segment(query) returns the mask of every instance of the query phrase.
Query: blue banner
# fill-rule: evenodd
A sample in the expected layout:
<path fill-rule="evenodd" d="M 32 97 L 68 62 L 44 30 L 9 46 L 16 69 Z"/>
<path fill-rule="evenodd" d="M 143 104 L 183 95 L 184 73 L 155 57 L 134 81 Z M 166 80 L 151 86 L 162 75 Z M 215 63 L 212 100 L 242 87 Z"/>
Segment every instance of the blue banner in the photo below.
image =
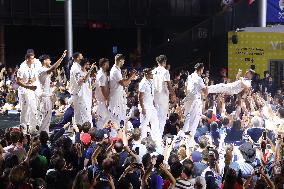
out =
<path fill-rule="evenodd" d="M 284 21 L 284 0 L 267 0 L 267 22 L 270 23 L 283 23 Z"/>

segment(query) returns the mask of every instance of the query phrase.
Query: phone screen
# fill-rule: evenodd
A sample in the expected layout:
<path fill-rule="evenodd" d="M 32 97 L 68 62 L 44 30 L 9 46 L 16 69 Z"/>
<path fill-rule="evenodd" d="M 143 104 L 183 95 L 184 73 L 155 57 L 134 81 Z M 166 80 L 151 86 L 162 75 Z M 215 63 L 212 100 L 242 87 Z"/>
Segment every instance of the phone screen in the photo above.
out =
<path fill-rule="evenodd" d="M 266 140 L 267 136 L 267 135 L 266 131 L 263 131 L 263 139 Z"/>

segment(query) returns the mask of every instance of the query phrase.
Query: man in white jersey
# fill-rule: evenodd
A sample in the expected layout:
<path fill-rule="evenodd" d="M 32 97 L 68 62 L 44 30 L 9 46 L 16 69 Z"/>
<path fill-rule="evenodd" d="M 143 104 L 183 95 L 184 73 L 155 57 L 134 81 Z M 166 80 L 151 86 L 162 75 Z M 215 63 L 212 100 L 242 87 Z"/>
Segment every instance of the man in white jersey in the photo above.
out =
<path fill-rule="evenodd" d="M 90 69 L 90 64 L 88 60 L 84 59 L 79 62 L 79 63 L 75 61 L 72 66 L 71 68 L 70 75 L 70 92 L 73 99 L 74 111 L 74 118 L 75 124 L 79 124 L 81 125 L 86 122 L 90 122 L 92 125 L 92 109 L 91 111 L 92 105 L 92 80 L 90 76 L 92 72 L 95 67 L 95 64 L 93 64 Z"/>
<path fill-rule="evenodd" d="M 39 59 L 36 58 L 34 58 L 34 61 L 33 66 L 36 71 L 37 73 L 38 71 L 42 66 L 42 65 Z M 34 56 L 35 57 L 35 53 L 33 49 L 27 49 L 27 54 L 33 54 Z"/>
<path fill-rule="evenodd" d="M 147 136 L 147 128 L 150 122 L 151 131 L 150 133 L 152 138 L 156 143 L 157 144 L 161 143 L 162 137 L 162 133 L 160 133 L 159 122 L 157 118 L 157 112 L 154 105 L 154 89 L 152 69 L 145 69 L 144 72 L 144 77 L 139 84 L 139 103 L 140 107 L 139 108 L 141 113 L 140 116 L 141 126 L 140 124 L 142 138 L 146 138 Z"/>
<path fill-rule="evenodd" d="M 39 131 L 45 131 L 49 134 L 49 128 L 51 120 L 52 114 L 52 104 L 53 106 L 52 99 L 52 92 L 50 87 L 52 71 L 53 71 L 59 66 L 66 55 L 66 50 L 65 50 L 61 57 L 54 65 L 50 66 L 51 63 L 49 55 L 43 55 L 39 57 L 40 62 L 42 63 L 42 67 L 38 69 L 38 82 L 37 93 L 38 103 Z"/>
<path fill-rule="evenodd" d="M 203 92 L 206 96 L 208 94 L 208 90 L 206 85 L 208 85 L 208 83 L 205 85 L 202 78 L 201 79 L 202 72 L 203 74 L 204 67 L 203 63 L 197 63 L 194 68 L 195 68 L 195 72 L 188 76 L 186 87 L 187 87 L 187 95 L 184 100 L 184 106 L 185 110 L 184 112 L 185 120 L 183 130 L 185 132 L 191 131 L 190 132 L 193 139 L 195 134 L 202 114 L 202 102 L 201 95 Z"/>
<path fill-rule="evenodd" d="M 163 133 L 166 122 L 168 116 L 169 106 L 169 98 L 171 93 L 171 101 L 175 102 L 176 97 L 175 95 L 171 84 L 169 71 L 166 68 L 167 58 L 165 55 L 161 55 L 157 57 L 156 58 L 156 62 L 158 63 L 158 67 L 153 70 L 153 78 L 155 91 L 154 96 L 154 100 L 156 107 L 157 110 L 159 123 L 160 133 Z"/>
<path fill-rule="evenodd" d="M 35 70 L 33 65 L 34 61 L 34 55 L 32 54 L 26 54 L 25 59 L 25 61 L 21 64 L 19 69 L 17 73 L 17 77 L 16 81 L 19 86 L 18 93 L 19 101 L 21 112 L 20 119 L 20 123 L 23 128 L 23 132 L 25 133 L 29 132 L 33 134 L 38 130 L 36 130 L 37 122 L 37 108 L 35 92 L 36 88 L 36 70 Z"/>
<path fill-rule="evenodd" d="M 110 119 L 110 112 L 108 111 L 109 97 L 109 80 L 107 74 L 108 69 L 109 71 L 109 60 L 105 58 L 103 58 L 99 60 L 99 66 L 100 68 L 96 76 L 96 85 L 95 94 L 98 106 L 97 109 L 98 120 L 97 123 L 97 129 L 102 129 L 104 124 Z"/>
<path fill-rule="evenodd" d="M 119 125 L 121 121 L 125 121 L 126 117 L 127 104 L 126 95 L 124 88 L 124 87 L 128 87 L 128 86 L 131 82 L 133 80 L 136 78 L 136 71 L 133 71 L 127 79 L 123 79 L 121 71 L 121 67 L 124 65 L 125 59 L 123 55 L 118 53 L 115 57 L 115 63 L 111 69 L 110 74 L 110 85 L 109 106 L 109 110 L 111 114 L 112 118 L 112 120 L 118 124 Z"/>

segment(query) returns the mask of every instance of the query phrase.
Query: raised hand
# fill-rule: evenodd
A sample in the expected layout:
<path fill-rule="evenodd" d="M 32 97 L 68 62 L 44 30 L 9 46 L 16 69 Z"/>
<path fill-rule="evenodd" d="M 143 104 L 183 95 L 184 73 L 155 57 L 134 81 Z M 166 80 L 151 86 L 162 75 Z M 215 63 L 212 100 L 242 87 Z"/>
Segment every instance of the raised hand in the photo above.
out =
<path fill-rule="evenodd" d="M 27 89 L 34 91 L 38 88 L 35 86 L 27 86 Z"/>
<path fill-rule="evenodd" d="M 64 50 L 64 51 L 61 57 L 62 59 L 66 56 L 67 52 L 67 50 Z"/>

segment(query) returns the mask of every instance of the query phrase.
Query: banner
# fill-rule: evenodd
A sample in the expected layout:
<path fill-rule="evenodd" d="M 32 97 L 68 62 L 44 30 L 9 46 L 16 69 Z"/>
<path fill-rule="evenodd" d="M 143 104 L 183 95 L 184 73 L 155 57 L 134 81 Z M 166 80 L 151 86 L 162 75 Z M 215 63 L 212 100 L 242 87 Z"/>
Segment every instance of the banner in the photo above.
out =
<path fill-rule="evenodd" d="M 260 74 L 261 77 L 263 77 L 263 72 L 270 69 L 269 68 L 270 61 L 277 60 L 284 60 L 284 33 L 262 32 L 238 32 L 237 34 L 234 32 L 228 32 L 228 73 L 230 79 L 234 80 L 239 68 L 242 69 L 244 74 L 250 67 L 251 65 L 255 65 L 256 69 L 256 73 Z M 237 35 L 238 39 L 235 45 L 232 41 L 232 35 Z"/>
<path fill-rule="evenodd" d="M 284 0 L 267 0 L 267 22 L 270 23 L 283 23 L 284 21 Z"/>

